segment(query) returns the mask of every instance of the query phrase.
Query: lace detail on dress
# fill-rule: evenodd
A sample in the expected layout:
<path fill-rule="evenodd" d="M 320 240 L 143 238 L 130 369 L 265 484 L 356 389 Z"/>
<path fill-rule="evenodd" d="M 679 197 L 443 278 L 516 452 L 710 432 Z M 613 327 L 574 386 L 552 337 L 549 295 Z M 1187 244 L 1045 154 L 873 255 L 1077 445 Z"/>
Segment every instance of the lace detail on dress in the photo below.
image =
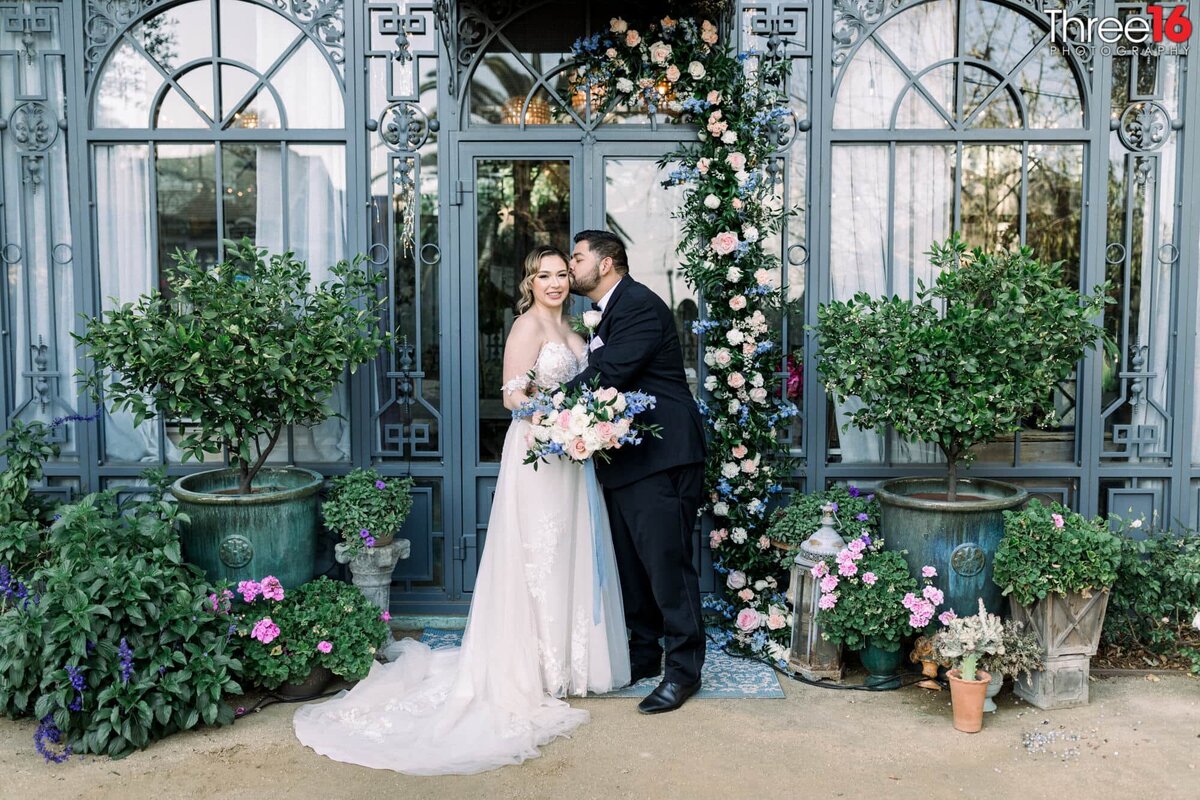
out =
<path fill-rule="evenodd" d="M 556 342 L 546 342 L 542 346 L 534 366 L 537 384 L 543 388 L 553 388 L 575 377 L 586 365 L 586 358 L 581 361 L 567 344 Z"/>
<path fill-rule="evenodd" d="M 592 620 L 589 612 L 583 605 L 576 605 L 571 631 L 571 694 L 586 696 L 588 689 L 588 641 Z"/>

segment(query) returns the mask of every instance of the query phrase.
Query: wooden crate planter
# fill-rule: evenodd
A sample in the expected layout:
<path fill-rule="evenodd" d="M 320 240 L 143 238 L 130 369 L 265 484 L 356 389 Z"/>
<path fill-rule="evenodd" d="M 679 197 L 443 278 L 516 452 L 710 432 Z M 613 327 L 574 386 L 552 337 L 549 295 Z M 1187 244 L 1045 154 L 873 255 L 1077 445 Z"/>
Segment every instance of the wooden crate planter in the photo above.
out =
<path fill-rule="evenodd" d="M 1088 700 L 1088 682 L 1091 658 L 1097 651 L 1109 597 L 1107 588 L 1085 597 L 1077 592 L 1067 595 L 1051 594 L 1039 601 L 1030 609 L 1009 598 L 1013 619 L 1025 624 L 1037 637 L 1043 648 L 1044 668 L 1034 673 L 1029 680 L 1022 679 L 1015 682 L 1014 691 L 1019 697 L 1043 709 L 1067 708 L 1086 704 Z"/>

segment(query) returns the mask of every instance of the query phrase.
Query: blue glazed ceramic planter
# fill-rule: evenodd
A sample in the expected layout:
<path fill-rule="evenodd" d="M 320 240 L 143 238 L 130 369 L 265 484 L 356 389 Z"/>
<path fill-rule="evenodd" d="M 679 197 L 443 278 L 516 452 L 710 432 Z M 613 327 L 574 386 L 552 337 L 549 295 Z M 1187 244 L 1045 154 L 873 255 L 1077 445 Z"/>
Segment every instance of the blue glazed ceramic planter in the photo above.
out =
<path fill-rule="evenodd" d="M 982 598 L 989 611 L 1003 615 L 1008 608 L 993 580 L 993 558 L 1003 533 L 1003 511 L 1021 507 L 1027 501 L 1027 492 L 1019 486 L 989 479 L 966 479 L 958 481 L 958 501 L 945 501 L 947 483 L 945 478 L 899 478 L 885 482 L 875 491 L 881 505 L 881 533 L 889 550 L 903 550 L 912 574 L 919 578 L 922 565 L 933 565 L 939 572 L 933 583 L 945 593 L 945 600 L 938 613 L 952 608 L 958 616 L 970 616 L 978 611 L 978 598 Z"/>

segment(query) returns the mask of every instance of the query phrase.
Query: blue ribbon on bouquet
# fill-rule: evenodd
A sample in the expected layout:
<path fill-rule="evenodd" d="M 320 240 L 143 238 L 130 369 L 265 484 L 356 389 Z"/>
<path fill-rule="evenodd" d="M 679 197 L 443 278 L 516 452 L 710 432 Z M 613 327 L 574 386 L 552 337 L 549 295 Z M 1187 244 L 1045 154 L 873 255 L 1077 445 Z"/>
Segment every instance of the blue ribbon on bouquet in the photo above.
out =
<path fill-rule="evenodd" d="M 585 479 L 592 532 L 593 554 L 593 625 L 601 624 L 602 590 L 606 581 L 604 562 L 604 551 L 602 546 L 601 505 L 600 491 L 593 458 L 589 458 L 584 463 Z"/>

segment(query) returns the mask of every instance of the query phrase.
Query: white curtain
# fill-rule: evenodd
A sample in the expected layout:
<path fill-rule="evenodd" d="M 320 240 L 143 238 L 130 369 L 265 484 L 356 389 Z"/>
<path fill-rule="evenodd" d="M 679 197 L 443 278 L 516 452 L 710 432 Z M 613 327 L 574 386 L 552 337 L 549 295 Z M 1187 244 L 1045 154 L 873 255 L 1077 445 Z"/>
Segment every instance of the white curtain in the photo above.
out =
<path fill-rule="evenodd" d="M 346 257 L 347 215 L 345 152 L 342 145 L 292 145 L 287 148 L 286 232 L 284 218 L 266 192 L 259 192 L 257 243 L 276 251 L 285 248 L 294 251 L 297 257 L 306 262 L 314 285 L 331 278 L 330 266 Z M 336 388 L 329 400 L 329 408 L 346 418 L 332 417 L 314 428 L 294 427 L 295 452 L 290 457 L 295 462 L 349 461 L 350 457 L 350 415 L 347 389 L 344 383 Z M 283 170 L 281 150 L 263 147 L 258 154 L 258 182 L 260 187 L 282 185 Z"/>
<path fill-rule="evenodd" d="M 156 215 L 150 205 L 150 183 L 152 176 L 149 145 L 129 145 L 99 146 L 94 149 L 97 199 L 97 243 L 102 311 L 110 310 L 127 302 L 134 302 L 154 285 L 154 257 L 150 227 Z M 132 412 L 106 410 L 104 418 L 105 456 L 110 461 L 145 463 L 158 463 L 160 459 L 159 442 L 160 421 L 148 421 L 135 428 Z M 181 453 L 168 439 L 168 460 L 179 460 Z"/>

